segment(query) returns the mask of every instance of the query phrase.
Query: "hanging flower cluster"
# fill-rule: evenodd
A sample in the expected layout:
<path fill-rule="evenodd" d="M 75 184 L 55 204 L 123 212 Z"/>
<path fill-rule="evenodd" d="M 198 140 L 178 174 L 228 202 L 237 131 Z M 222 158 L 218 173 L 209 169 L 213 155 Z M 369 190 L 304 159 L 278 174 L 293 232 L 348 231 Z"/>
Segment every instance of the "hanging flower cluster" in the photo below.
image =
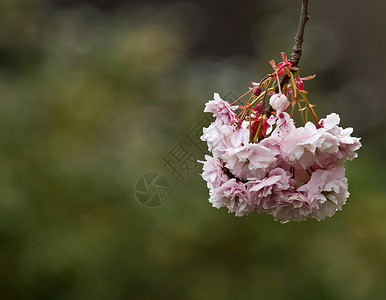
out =
<path fill-rule="evenodd" d="M 339 128 L 340 118 L 335 112 L 319 120 L 307 98 L 307 93 L 304 89 L 303 80 L 311 79 L 315 76 L 300 78 L 299 69 L 282 53 L 282 62 L 277 65 L 271 61 L 274 72 L 266 76 L 258 83 L 253 82 L 249 90 L 232 104 L 222 100 L 218 94 L 214 94 L 214 99 L 207 103 L 204 111 L 213 114 L 216 119 L 208 128 L 204 128 L 201 139 L 207 142 L 208 148 L 213 156 L 205 156 L 202 176 L 207 182 L 210 196 L 209 200 L 215 208 L 225 207 L 237 216 L 244 216 L 253 211 L 268 213 L 281 222 L 300 221 L 310 217 L 321 221 L 341 209 L 349 195 L 343 162 L 357 157 L 356 151 L 361 147 L 360 138 L 351 137 L 352 128 Z M 296 107 L 304 126 L 296 127 L 293 119 Z M 249 100 L 243 105 L 234 105 L 249 94 Z M 313 122 L 307 121 L 311 115 Z"/>

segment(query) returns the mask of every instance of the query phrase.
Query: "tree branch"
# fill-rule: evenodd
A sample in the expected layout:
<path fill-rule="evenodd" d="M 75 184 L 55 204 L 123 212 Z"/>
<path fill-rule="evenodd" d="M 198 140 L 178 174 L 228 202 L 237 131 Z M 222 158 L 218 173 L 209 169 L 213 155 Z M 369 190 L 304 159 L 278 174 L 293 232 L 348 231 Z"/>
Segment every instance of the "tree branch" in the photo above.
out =
<path fill-rule="evenodd" d="M 292 65 L 294 66 L 298 66 L 302 52 L 302 47 L 304 31 L 306 22 L 309 20 L 308 9 L 308 0 L 302 0 L 302 4 L 301 8 L 300 17 L 298 25 L 297 33 L 294 39 L 295 40 L 295 44 L 292 51 L 290 59 L 292 61 Z M 288 83 L 289 79 L 289 76 L 285 74 L 282 79 L 281 78 L 280 85 L 281 89 L 283 89 L 284 85 Z M 278 85 L 275 89 L 276 92 L 280 91 Z"/>
<path fill-rule="evenodd" d="M 294 39 L 295 41 L 295 45 L 294 45 L 290 60 L 291 60 L 294 66 L 298 66 L 302 52 L 302 47 L 305 24 L 309 20 L 308 9 L 308 0 L 302 0 L 302 3 L 300 16 L 297 33 Z"/>

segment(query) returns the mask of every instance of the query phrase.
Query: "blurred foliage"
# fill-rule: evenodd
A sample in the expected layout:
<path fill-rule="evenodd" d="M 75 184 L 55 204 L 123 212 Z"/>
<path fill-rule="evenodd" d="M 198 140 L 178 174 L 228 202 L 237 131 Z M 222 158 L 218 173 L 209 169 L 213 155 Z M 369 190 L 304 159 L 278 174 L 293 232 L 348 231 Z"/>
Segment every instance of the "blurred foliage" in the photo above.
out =
<path fill-rule="evenodd" d="M 206 185 L 196 172 L 180 184 L 163 164 L 161 157 L 192 128 L 202 116 L 203 105 L 213 92 L 241 94 L 251 80 L 256 80 L 267 72 L 269 59 L 278 58 L 282 48 L 290 49 L 296 21 L 282 10 L 259 22 L 266 22 L 266 26 L 255 46 L 256 56 L 221 56 L 221 47 L 218 56 L 194 56 L 193 46 L 197 44 L 200 35 L 190 35 L 189 19 L 184 18 L 186 11 L 199 13 L 201 9 L 190 2 L 159 6 L 142 4 L 106 11 L 87 5 L 60 7 L 41 1 L 0 1 L 0 299 L 384 299 L 386 274 L 386 194 L 383 175 L 385 138 L 382 109 L 385 105 L 370 84 L 357 92 L 358 82 L 374 82 L 364 67 L 362 77 L 354 78 L 340 68 L 345 45 L 329 22 L 310 25 L 303 62 L 306 73 L 319 72 L 317 78 L 307 86 L 322 115 L 337 110 L 342 116 L 343 126 L 356 125 L 354 135 L 363 135 L 363 146 L 358 159 L 347 165 L 351 196 L 343 210 L 324 222 L 311 221 L 281 225 L 268 216 L 255 214 L 241 219 L 210 207 Z M 145 172 L 158 172 L 167 175 L 172 188 L 171 198 L 159 209 L 147 209 L 138 204 L 134 196 L 135 183 Z M 325 64 L 312 58 L 323 54 Z M 363 116 L 371 116 L 369 123 L 363 121 Z M 332 81 L 335 88 L 326 90 Z M 374 99 L 371 104 L 364 97 Z M 284 22 L 291 24 L 283 29 Z"/>

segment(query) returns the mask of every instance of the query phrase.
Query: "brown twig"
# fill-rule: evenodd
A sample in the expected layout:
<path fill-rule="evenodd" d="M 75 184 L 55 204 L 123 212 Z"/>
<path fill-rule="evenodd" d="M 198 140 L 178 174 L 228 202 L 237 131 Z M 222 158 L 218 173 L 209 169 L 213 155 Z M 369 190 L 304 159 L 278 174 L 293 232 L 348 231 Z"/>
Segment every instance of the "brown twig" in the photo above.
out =
<path fill-rule="evenodd" d="M 301 8 L 300 17 L 298 25 L 297 33 L 294 39 L 295 40 L 295 44 L 292 51 L 290 59 L 292 63 L 292 65 L 297 67 L 299 63 L 302 52 L 302 47 L 305 25 L 308 20 L 309 20 L 308 9 L 308 0 L 302 0 L 302 4 Z M 290 78 L 286 73 L 281 80 L 280 85 L 280 86 L 282 90 L 286 83 L 287 84 Z M 272 110 L 269 105 L 267 108 L 267 113 L 270 113 Z M 276 86 L 275 91 L 278 92 L 279 90 L 279 86 Z"/>
<path fill-rule="evenodd" d="M 292 61 L 293 66 L 298 66 L 302 52 L 302 47 L 305 24 L 309 20 L 308 9 L 308 0 L 302 0 L 302 3 L 300 16 L 297 33 L 294 39 L 295 41 L 295 45 L 294 45 L 290 60 Z"/>

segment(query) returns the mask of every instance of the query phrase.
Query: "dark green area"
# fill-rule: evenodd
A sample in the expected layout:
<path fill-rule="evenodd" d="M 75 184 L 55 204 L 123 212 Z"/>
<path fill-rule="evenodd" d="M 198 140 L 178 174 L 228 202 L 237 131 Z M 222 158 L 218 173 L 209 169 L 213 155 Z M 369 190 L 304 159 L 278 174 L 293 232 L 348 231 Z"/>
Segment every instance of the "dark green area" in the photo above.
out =
<path fill-rule="evenodd" d="M 106 12 L 87 6 L 68 8 L 54 8 L 42 1 L 1 1 L 0 20 L 0 299 L 372 299 L 384 299 L 386 292 L 386 222 L 385 157 L 384 92 L 377 93 L 377 79 L 384 74 L 379 66 L 356 60 L 360 66 L 346 65 L 359 46 L 344 33 L 345 27 L 329 22 L 329 12 L 313 8 L 314 17 L 307 28 L 303 65 L 306 72 L 318 73 L 318 77 L 306 85 L 310 101 L 316 104 L 320 116 L 335 111 L 341 115 L 343 126 L 355 126 L 354 136 L 362 135 L 363 148 L 359 152 L 359 158 L 347 164 L 350 197 L 342 212 L 322 222 L 310 221 L 281 225 L 270 216 L 255 214 L 240 219 L 209 205 L 206 185 L 196 170 L 180 182 L 163 163 L 162 157 L 195 126 L 203 115 L 204 103 L 216 92 L 225 95 L 229 92 L 239 95 L 246 90 L 250 80 L 257 81 L 269 71 L 269 59 L 279 60 L 281 50 L 291 49 L 297 18 L 281 10 L 261 22 L 266 25 L 256 29 L 256 57 L 235 56 L 222 58 L 200 56 L 192 58 L 190 50 L 201 34 L 189 35 L 188 19 L 183 18 L 182 11 L 195 6 L 148 6 L 142 2 L 133 8 Z M 169 200 L 159 208 L 146 208 L 135 200 L 135 187 L 141 176 L 153 172 L 165 175 L 171 188 Z M 370 43 L 369 50 L 377 54 L 376 46 Z M 349 12 L 342 22 L 351 21 Z M 271 5 L 284 6 L 278 0 Z M 361 29 L 371 31 L 368 24 Z"/>

